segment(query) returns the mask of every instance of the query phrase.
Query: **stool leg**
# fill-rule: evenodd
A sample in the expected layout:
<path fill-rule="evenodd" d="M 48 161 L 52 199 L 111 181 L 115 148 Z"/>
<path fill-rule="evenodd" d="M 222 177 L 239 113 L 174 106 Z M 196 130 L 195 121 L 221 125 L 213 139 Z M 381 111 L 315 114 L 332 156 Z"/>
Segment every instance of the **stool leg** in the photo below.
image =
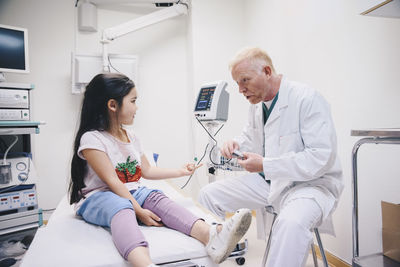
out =
<path fill-rule="evenodd" d="M 314 265 L 314 267 L 318 267 L 318 262 L 315 249 L 314 247 L 314 243 L 312 243 L 311 246 L 312 253 Z"/>
<path fill-rule="evenodd" d="M 262 263 L 262 267 L 265 267 L 267 260 L 269 252 L 271 240 L 272 231 L 273 227 L 277 214 L 274 211 L 273 216 L 273 218 L 269 234 L 269 237 L 268 237 L 266 249 L 264 254 Z"/>
<path fill-rule="evenodd" d="M 324 267 L 329 267 L 327 261 L 326 257 L 322 243 L 319 233 L 318 229 L 316 228 L 314 228 L 314 231 L 318 244 L 321 254 L 321 255 L 323 262 Z"/>

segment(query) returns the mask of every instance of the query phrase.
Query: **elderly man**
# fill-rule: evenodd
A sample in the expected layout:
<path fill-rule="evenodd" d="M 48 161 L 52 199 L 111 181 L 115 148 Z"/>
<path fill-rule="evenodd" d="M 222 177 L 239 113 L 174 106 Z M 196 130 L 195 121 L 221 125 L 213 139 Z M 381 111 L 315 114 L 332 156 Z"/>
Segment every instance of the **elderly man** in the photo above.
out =
<path fill-rule="evenodd" d="M 322 224 L 328 232 L 333 233 L 333 228 L 330 216 L 335 208 L 343 187 L 341 166 L 337 154 L 337 144 L 335 130 L 328 103 L 317 91 L 304 84 L 292 81 L 277 73 L 268 54 L 259 48 L 246 48 L 238 53 L 230 65 L 232 77 L 239 87 L 239 91 L 250 103 L 248 122 L 241 134 L 223 145 L 221 152 L 224 157 L 231 158 L 234 150 L 242 151 L 243 157 L 237 162 L 250 173 L 242 176 L 218 181 L 203 187 L 198 198 L 202 204 L 220 217 L 239 208 L 245 207 L 257 210 L 271 204 L 278 213 L 271 239 L 271 246 L 267 263 L 268 267 L 292 267 L 304 265 L 312 238 L 311 229 Z"/>

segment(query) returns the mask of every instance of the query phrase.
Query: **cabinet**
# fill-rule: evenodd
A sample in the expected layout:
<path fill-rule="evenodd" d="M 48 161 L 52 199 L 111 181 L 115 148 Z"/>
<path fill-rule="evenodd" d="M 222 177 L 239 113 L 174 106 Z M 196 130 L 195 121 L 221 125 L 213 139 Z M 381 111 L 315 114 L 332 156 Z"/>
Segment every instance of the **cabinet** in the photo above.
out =
<path fill-rule="evenodd" d="M 364 137 L 355 143 L 353 147 L 352 154 L 353 179 L 352 183 L 353 195 L 352 233 L 353 251 L 352 266 L 357 267 L 381 267 L 379 266 L 388 267 L 400 267 L 400 264 L 386 257 L 381 253 L 360 256 L 359 251 L 359 239 L 358 202 L 358 188 L 357 165 L 357 153 L 361 145 L 370 143 L 379 144 L 400 144 L 400 129 L 379 129 L 357 130 L 351 130 L 351 136 L 357 136 Z"/>
<path fill-rule="evenodd" d="M 39 126 L 42 122 L 36 122 L 31 120 L 31 112 L 30 95 L 34 86 L 29 84 L 7 83 L 0 83 L 0 154 L 1 158 L 0 167 L 0 208 L 0 236 L 11 233 L 23 230 L 36 228 L 42 225 L 42 212 L 38 206 L 36 188 L 36 173 L 32 162 L 31 143 L 31 134 L 39 134 Z M 11 147 L 12 142 L 16 144 Z"/>

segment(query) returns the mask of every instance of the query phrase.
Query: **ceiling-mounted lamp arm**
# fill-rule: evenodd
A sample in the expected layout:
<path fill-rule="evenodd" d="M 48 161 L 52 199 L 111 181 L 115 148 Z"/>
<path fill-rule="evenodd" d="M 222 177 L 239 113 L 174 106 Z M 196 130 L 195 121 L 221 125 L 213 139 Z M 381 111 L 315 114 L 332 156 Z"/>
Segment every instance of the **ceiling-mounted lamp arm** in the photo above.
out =
<path fill-rule="evenodd" d="M 100 41 L 102 45 L 102 53 L 103 71 L 106 72 L 110 72 L 110 68 L 108 60 L 108 45 L 110 42 L 110 40 L 106 40 L 108 39 L 104 37 L 104 32 L 103 30 L 102 40 Z"/>
<path fill-rule="evenodd" d="M 103 71 L 109 71 L 108 52 L 108 48 L 107 46 L 110 41 L 114 40 L 122 36 L 135 31 L 171 18 L 185 14 L 187 14 L 187 4 L 183 3 L 179 3 L 172 6 L 168 7 L 162 9 L 124 23 L 113 27 L 108 28 L 103 30 L 102 38 L 101 42 L 103 47 Z"/>

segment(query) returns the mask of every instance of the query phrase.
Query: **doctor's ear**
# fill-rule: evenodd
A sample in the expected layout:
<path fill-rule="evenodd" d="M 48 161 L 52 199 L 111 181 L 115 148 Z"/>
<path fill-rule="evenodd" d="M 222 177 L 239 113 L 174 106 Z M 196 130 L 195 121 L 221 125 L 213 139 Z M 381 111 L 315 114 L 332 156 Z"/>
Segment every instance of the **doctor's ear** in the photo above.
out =
<path fill-rule="evenodd" d="M 114 112 L 116 112 L 118 107 L 118 104 L 116 100 L 114 99 L 110 99 L 109 101 L 108 99 L 107 105 L 108 109 Z"/>
<path fill-rule="evenodd" d="M 264 72 L 267 76 L 271 76 L 272 72 L 272 70 L 270 66 L 267 65 L 263 67 L 263 74 Z"/>

